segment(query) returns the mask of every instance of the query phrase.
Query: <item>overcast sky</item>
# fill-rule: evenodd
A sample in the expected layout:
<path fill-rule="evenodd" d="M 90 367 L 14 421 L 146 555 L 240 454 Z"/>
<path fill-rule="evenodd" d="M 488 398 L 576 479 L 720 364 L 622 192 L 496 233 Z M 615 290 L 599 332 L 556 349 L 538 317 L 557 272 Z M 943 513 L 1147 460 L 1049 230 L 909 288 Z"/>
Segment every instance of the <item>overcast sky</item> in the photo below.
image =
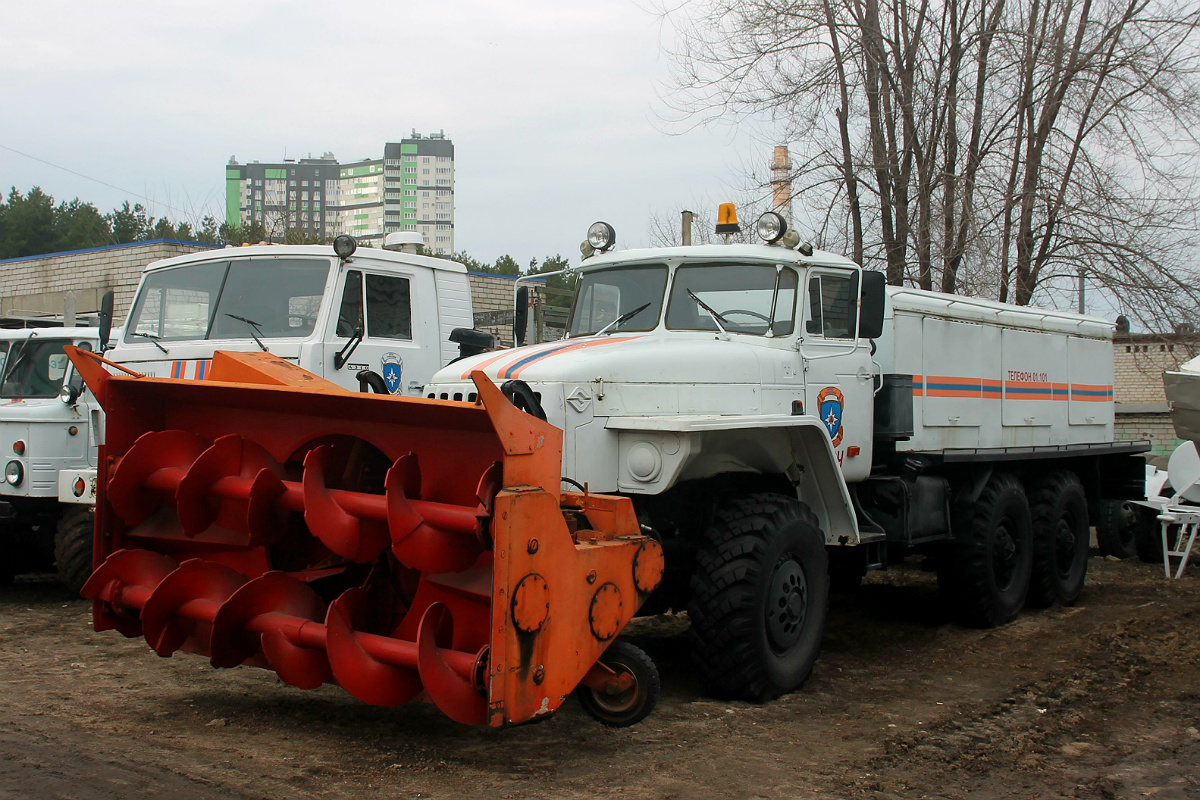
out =
<path fill-rule="evenodd" d="M 272 161 L 332 151 L 342 162 L 382 156 L 383 144 L 419 132 L 444 131 L 456 147 L 456 247 L 486 261 L 507 252 L 523 263 L 559 252 L 575 260 L 588 224 L 602 218 L 614 223 L 621 246 L 648 244 L 650 214 L 672 215 L 684 204 L 715 219 L 715 204 L 740 190 L 746 164 L 767 164 L 772 143 L 728 127 L 681 132 L 661 119 L 666 109 L 658 97 L 669 68 L 662 48 L 671 37 L 643 2 L 605 0 L 577 4 L 553 0 L 447 0 L 438 3 L 360 2 L 54 2 L 6 3 L 0 33 L 0 185 L 26 191 L 35 184 L 61 201 L 78 197 L 107 212 L 127 199 L 145 203 L 154 215 L 197 219 L 207 212 L 223 220 L 225 162 Z M 115 189 L 19 155 L 12 149 L 120 188 Z"/>

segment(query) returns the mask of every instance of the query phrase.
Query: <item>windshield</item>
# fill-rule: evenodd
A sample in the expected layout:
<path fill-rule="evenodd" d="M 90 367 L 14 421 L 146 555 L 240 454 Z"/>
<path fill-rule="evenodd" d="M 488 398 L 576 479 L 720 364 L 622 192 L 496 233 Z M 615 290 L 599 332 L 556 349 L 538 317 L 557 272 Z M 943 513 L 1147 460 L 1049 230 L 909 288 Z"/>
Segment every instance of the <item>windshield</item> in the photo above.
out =
<path fill-rule="evenodd" d="M 722 264 L 705 264 L 680 267 L 676 269 L 666 320 L 669 329 L 714 331 L 718 329 L 712 315 L 693 299 L 694 295 L 717 314 L 721 327 L 728 332 L 778 336 L 793 333 L 799 275 L 793 270 L 772 265 Z"/>
<path fill-rule="evenodd" d="M 240 339 L 256 334 L 263 338 L 294 338 L 307 336 L 313 333 L 331 265 L 330 258 L 245 257 L 165 269 L 148 275 L 131 313 L 125 336 L 126 341 L 135 342 L 149 338 L 168 340 Z"/>
<path fill-rule="evenodd" d="M 70 362 L 62 347 L 71 344 L 71 340 L 33 338 L 28 340 L 13 343 L 11 356 L 5 365 L 3 382 L 0 386 L 0 397 L 8 399 L 15 398 L 49 398 L 58 396 Z"/>
<path fill-rule="evenodd" d="M 622 315 L 631 314 L 627 320 L 608 329 L 613 332 L 644 331 L 653 329 L 659 320 L 667 277 L 666 265 L 657 264 L 632 267 L 624 267 L 585 273 L 580 280 L 568 332 L 573 337 L 593 334 L 611 324 Z M 643 306 L 647 306 L 634 315 L 630 313 Z"/>

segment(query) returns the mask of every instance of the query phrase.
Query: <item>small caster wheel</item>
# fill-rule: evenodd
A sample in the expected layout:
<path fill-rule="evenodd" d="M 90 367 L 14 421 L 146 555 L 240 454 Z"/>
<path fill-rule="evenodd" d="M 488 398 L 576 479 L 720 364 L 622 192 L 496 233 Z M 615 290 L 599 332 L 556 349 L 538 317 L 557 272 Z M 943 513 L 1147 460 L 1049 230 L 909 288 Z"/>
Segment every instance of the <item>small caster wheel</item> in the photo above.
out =
<path fill-rule="evenodd" d="M 615 640 L 601 656 L 599 661 L 619 674 L 630 674 L 634 680 L 634 685 L 625 691 L 612 694 L 581 685 L 574 691 L 584 709 L 592 718 L 609 727 L 625 727 L 633 725 L 644 719 L 655 707 L 660 693 L 661 685 L 658 669 L 650 657 L 639 648 L 623 640 Z"/>

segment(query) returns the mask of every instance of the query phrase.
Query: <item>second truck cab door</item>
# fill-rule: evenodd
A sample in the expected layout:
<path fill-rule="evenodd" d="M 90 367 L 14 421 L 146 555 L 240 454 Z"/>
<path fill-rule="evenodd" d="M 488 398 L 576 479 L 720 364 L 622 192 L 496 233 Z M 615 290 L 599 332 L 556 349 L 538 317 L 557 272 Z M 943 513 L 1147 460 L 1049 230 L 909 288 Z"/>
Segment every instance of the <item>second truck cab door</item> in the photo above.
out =
<path fill-rule="evenodd" d="M 364 369 L 379 373 L 391 394 L 419 396 L 426 382 L 441 365 L 438 361 L 439 348 L 431 345 L 438 330 L 436 292 L 431 275 L 427 271 L 398 272 L 376 272 L 366 267 L 346 269 L 337 294 L 339 299 L 331 321 L 332 329 L 326 339 L 323 377 L 356 392 L 359 388 L 357 374 Z M 338 370 L 335 355 L 346 352 L 346 362 Z"/>
<path fill-rule="evenodd" d="M 860 283 L 858 271 L 814 268 L 808 272 L 801 333 L 801 353 L 804 360 L 806 413 L 819 417 L 829 433 L 835 453 L 847 480 L 858 480 L 869 476 L 872 457 L 872 429 L 874 382 L 869 346 L 857 338 Z"/>

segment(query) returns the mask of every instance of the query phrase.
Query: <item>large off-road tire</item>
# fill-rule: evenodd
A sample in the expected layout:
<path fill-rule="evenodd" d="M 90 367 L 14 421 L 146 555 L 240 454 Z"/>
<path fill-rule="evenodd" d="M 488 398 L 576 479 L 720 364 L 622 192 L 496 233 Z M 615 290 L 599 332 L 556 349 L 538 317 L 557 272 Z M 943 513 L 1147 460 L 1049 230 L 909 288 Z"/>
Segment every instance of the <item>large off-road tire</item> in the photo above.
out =
<path fill-rule="evenodd" d="M 712 524 L 705 532 L 706 542 L 697 556 L 697 568 L 692 578 L 689 611 L 693 657 L 707 689 L 715 695 L 761 702 L 801 687 L 813 668 L 824 630 L 828 608 L 829 577 L 824 538 L 814 513 L 795 498 L 774 494 L 755 494 L 729 502 L 715 514 Z"/>
<path fill-rule="evenodd" d="M 1086 574 L 1089 549 L 1089 531 L 1086 493 L 1080 480 L 1074 472 L 1063 470 L 1040 475 L 1028 484 L 1027 491 L 1030 502 L 1034 537 L 1032 572 L 1026 605 L 1033 608 L 1046 608 L 1058 602 L 1068 606 L 1077 599 L 1082 590 Z"/>
<path fill-rule="evenodd" d="M 962 623 L 979 627 L 994 627 L 1012 620 L 1023 607 L 1029 587 L 1032 565 L 1033 535 L 1030 509 L 1025 490 L 1014 475 L 996 472 L 989 479 L 977 501 L 954 531 L 955 539 L 938 558 L 938 586 Z"/>
<path fill-rule="evenodd" d="M 91 575 L 93 560 L 93 534 L 95 514 L 92 507 L 80 505 L 72 507 L 63 514 L 58 522 L 54 543 L 54 554 L 57 571 L 61 580 L 73 594 L 78 595 L 87 579 Z"/>
<path fill-rule="evenodd" d="M 1099 515 L 1096 521 L 1097 542 L 1101 555 L 1111 555 L 1121 559 L 1127 559 L 1137 554 L 1137 530 L 1139 519 L 1136 506 L 1124 500 L 1101 500 L 1099 506 Z"/>

